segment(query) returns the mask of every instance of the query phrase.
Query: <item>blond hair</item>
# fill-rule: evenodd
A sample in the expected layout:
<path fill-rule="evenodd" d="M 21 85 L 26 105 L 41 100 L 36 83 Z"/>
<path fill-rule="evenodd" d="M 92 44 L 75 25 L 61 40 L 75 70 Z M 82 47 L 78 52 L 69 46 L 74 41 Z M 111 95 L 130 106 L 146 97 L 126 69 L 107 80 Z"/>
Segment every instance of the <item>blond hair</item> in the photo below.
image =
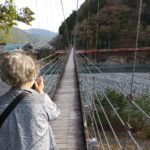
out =
<path fill-rule="evenodd" d="M 5 53 L 1 55 L 0 62 L 0 76 L 1 80 L 10 85 L 15 86 L 20 86 L 25 83 L 30 82 L 36 78 L 38 70 L 38 65 L 36 64 L 36 60 L 35 60 L 30 56 L 24 52 L 22 51 L 15 51 L 13 52 Z"/>

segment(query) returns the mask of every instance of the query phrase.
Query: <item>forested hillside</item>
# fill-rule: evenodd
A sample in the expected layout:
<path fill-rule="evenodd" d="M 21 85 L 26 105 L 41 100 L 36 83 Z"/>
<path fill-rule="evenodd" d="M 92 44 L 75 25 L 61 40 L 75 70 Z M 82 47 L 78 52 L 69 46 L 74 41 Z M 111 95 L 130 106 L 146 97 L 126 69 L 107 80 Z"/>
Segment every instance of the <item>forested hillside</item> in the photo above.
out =
<path fill-rule="evenodd" d="M 14 27 L 12 27 L 8 33 L 4 32 L 5 31 L 0 31 L 0 43 L 28 43 L 28 42 L 32 43 L 38 40 L 38 38 L 36 38 L 36 37 L 29 34 L 20 29 L 18 29 Z"/>
<path fill-rule="evenodd" d="M 75 10 L 66 20 L 66 22 L 68 29 L 68 34 L 66 31 L 65 22 L 63 22 L 59 29 L 59 35 L 51 43 L 58 48 L 64 48 L 68 46 L 69 40 L 73 45 L 73 39 L 75 35 L 76 30 L 76 45 L 78 49 L 104 48 L 121 47 L 135 47 L 136 36 L 138 19 L 139 9 L 140 0 L 87 0 L 80 8 L 77 13 Z M 142 10 L 139 39 L 139 47 L 145 47 L 150 46 L 150 0 L 143 0 Z M 77 23 L 75 26 L 76 18 L 77 14 Z M 55 44 L 59 42 L 61 45 Z M 69 33 L 69 39 L 68 37 Z M 63 45 L 62 42 L 60 42 L 63 41 Z"/>
<path fill-rule="evenodd" d="M 18 29 L 14 27 L 12 27 L 9 32 L 0 31 L 0 43 L 32 43 L 42 41 L 49 41 L 54 37 L 58 34 L 57 33 L 51 32 L 47 30 L 41 29 L 36 29 L 32 28 L 28 30 L 24 30 Z"/>
<path fill-rule="evenodd" d="M 29 34 L 34 35 L 38 37 L 40 36 L 42 40 L 42 36 L 43 38 L 44 39 L 50 39 L 54 38 L 57 34 L 58 33 L 54 32 L 44 29 L 40 29 L 33 28 L 26 30 L 25 31 Z"/>

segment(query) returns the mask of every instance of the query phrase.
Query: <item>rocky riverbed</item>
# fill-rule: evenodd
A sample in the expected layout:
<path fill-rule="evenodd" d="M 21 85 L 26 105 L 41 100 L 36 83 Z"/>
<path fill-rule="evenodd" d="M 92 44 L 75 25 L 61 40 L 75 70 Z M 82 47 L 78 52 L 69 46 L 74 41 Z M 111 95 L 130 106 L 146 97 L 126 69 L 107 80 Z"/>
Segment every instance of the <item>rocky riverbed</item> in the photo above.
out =
<path fill-rule="evenodd" d="M 45 92 L 48 93 L 52 96 L 56 87 L 59 77 L 59 75 L 53 74 L 49 75 L 45 75 L 44 77 L 45 87 Z M 11 87 L 12 86 L 9 86 L 0 80 L 0 95 L 1 95 L 8 91 Z"/>
<path fill-rule="evenodd" d="M 150 73 L 135 73 L 133 77 L 133 82 L 132 79 L 132 73 L 97 73 L 95 74 L 82 74 L 80 75 L 80 79 L 84 85 L 83 86 L 85 89 L 91 87 L 91 89 L 95 88 L 97 89 L 101 89 L 105 90 L 107 88 L 112 88 L 119 91 L 124 92 L 122 93 L 127 94 L 131 93 L 131 87 L 132 89 L 132 93 L 136 95 L 139 94 L 146 94 L 150 95 Z"/>
<path fill-rule="evenodd" d="M 90 85 L 93 89 L 95 85 L 97 87 L 95 88 L 100 88 L 105 89 L 109 87 L 118 90 L 120 90 L 126 94 L 128 94 L 131 92 L 132 74 L 133 73 L 99 73 L 101 74 L 95 73 L 97 74 L 81 74 L 80 77 L 80 81 L 81 79 L 84 83 L 84 87 L 89 87 L 85 85 Z M 133 93 L 136 94 L 146 94 L 150 95 L 150 73 L 136 73 L 134 74 L 133 83 Z M 47 76 L 47 75 L 43 78 L 45 78 L 46 83 L 46 91 L 52 87 L 50 86 L 54 86 L 58 78 L 58 75 L 53 75 Z M 10 89 L 10 87 L 0 80 L 0 95 L 2 95 L 2 94 Z"/>

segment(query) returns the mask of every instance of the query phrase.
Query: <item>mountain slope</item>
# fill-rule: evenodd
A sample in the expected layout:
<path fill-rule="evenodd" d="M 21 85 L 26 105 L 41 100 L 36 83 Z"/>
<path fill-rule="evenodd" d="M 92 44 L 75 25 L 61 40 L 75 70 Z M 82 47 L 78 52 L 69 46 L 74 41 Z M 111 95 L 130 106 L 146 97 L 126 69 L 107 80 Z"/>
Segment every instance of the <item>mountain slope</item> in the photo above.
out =
<path fill-rule="evenodd" d="M 7 32 L 7 34 L 2 31 L 0 31 L 0 43 L 33 43 L 41 41 L 49 41 L 54 37 L 58 34 L 57 33 L 51 32 L 47 30 L 41 29 L 35 29 L 23 30 L 13 27 L 10 31 L 8 34 Z"/>
<path fill-rule="evenodd" d="M 8 32 L 7 34 L 2 31 L 0 31 L 0 43 L 30 43 L 28 42 L 33 43 L 35 42 L 39 39 L 27 33 L 20 29 L 18 29 L 14 27 L 10 30 L 9 34 Z"/>
<path fill-rule="evenodd" d="M 77 12 L 73 12 L 62 24 L 59 29 L 59 40 L 64 44 L 62 48 L 68 47 L 68 42 L 65 43 L 63 42 L 68 40 L 68 39 L 65 27 L 65 22 L 68 26 L 68 32 L 70 41 L 73 41 L 72 37 L 76 37 L 76 47 L 79 49 L 87 49 L 100 48 L 131 47 L 135 47 L 135 44 L 137 32 L 137 26 L 139 10 L 139 1 L 135 0 L 102 0 L 99 2 L 99 0 L 86 0 Z M 138 45 L 140 47 L 149 47 L 150 45 L 150 1 L 148 0 L 143 1 L 141 19 L 139 38 Z M 77 24 L 75 24 L 76 15 L 77 13 Z M 57 42 L 54 41 L 54 42 L 57 47 Z M 98 6 L 99 3 L 99 7 Z"/>
<path fill-rule="evenodd" d="M 26 33 L 36 36 L 41 38 L 39 39 L 46 39 L 44 40 L 48 39 L 49 40 L 53 38 L 58 34 L 54 32 L 53 32 L 43 29 L 38 29 L 32 28 L 28 30 L 25 30 L 25 32 L 28 32 Z"/>

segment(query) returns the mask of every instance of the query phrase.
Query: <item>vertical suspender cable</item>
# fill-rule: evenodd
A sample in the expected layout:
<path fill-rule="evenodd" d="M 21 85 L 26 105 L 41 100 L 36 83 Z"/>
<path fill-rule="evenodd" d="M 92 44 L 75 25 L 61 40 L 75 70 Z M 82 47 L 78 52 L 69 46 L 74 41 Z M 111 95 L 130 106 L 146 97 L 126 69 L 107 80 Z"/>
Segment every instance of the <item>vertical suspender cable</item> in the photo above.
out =
<path fill-rule="evenodd" d="M 98 48 L 98 37 L 99 23 L 99 16 L 100 4 L 100 0 L 98 0 L 97 7 L 97 19 L 96 32 L 96 40 L 95 47 L 97 51 Z M 97 61 L 96 54 L 96 50 L 95 52 L 95 57 L 94 55 L 95 59 L 95 64 L 97 62 L 96 59 Z"/>
<path fill-rule="evenodd" d="M 77 0 L 76 15 L 75 28 L 74 41 L 73 39 L 74 43 L 73 41 L 73 45 L 76 49 L 76 41 L 77 31 L 76 27 L 77 23 L 78 9 L 78 7 L 79 1 Z"/>
<path fill-rule="evenodd" d="M 45 4 L 46 12 L 46 19 L 47 29 L 49 29 L 49 25 L 48 12 L 48 4 L 47 0 L 45 0 Z"/>
<path fill-rule="evenodd" d="M 37 19 L 37 26 L 39 30 L 39 26 L 38 15 L 38 4 L 37 0 L 36 1 L 36 7 Z"/>
<path fill-rule="evenodd" d="M 142 0 L 140 0 L 139 10 L 138 19 L 137 29 L 136 40 L 135 49 L 134 58 L 133 69 L 132 73 L 131 86 L 131 95 L 133 92 L 133 87 L 134 77 L 136 62 L 137 56 L 137 52 L 139 37 L 140 27 L 141 19 L 142 5 Z"/>
<path fill-rule="evenodd" d="M 65 16 L 64 11 L 63 3 L 62 0 L 60 0 L 63 14 L 65 26 L 67 35 L 67 38 L 69 46 L 71 45 L 71 41 L 69 35 L 68 29 Z"/>
<path fill-rule="evenodd" d="M 39 24 L 39 20 L 38 7 L 38 1 L 36 0 L 36 8 L 37 18 L 36 16 L 37 22 L 37 28 L 39 29 L 40 28 Z M 42 58 L 42 51 L 41 49 L 40 54 L 41 60 Z"/>
<path fill-rule="evenodd" d="M 136 64 L 137 54 L 138 43 L 139 39 L 139 35 L 140 27 L 141 19 L 142 5 L 142 0 L 140 0 L 139 9 L 138 19 L 137 30 L 136 38 L 135 49 L 134 58 L 133 63 L 133 67 L 131 81 L 131 86 L 130 93 L 132 96 L 133 92 L 134 77 Z M 128 120 L 128 124 L 130 121 L 130 111 L 129 109 Z"/>
<path fill-rule="evenodd" d="M 87 30 L 87 45 L 86 49 L 88 49 L 89 45 L 89 38 L 88 40 L 89 32 L 88 30 L 89 26 L 89 9 L 88 12 L 88 17 Z"/>
<path fill-rule="evenodd" d="M 97 9 L 97 19 L 96 32 L 96 40 L 95 47 L 97 50 L 98 46 L 98 35 L 99 21 L 99 13 L 100 5 L 99 7 L 100 3 L 99 0 L 98 0 Z"/>
<path fill-rule="evenodd" d="M 17 42 L 19 45 L 18 49 L 19 47 L 20 49 L 21 43 L 21 39 L 19 34 L 19 30 L 18 23 L 16 29 L 17 27 L 17 34 L 18 42 Z M 15 4 L 15 0 L 14 0 L 13 4 Z M 16 20 L 17 18 L 17 13 L 16 15 Z"/>

